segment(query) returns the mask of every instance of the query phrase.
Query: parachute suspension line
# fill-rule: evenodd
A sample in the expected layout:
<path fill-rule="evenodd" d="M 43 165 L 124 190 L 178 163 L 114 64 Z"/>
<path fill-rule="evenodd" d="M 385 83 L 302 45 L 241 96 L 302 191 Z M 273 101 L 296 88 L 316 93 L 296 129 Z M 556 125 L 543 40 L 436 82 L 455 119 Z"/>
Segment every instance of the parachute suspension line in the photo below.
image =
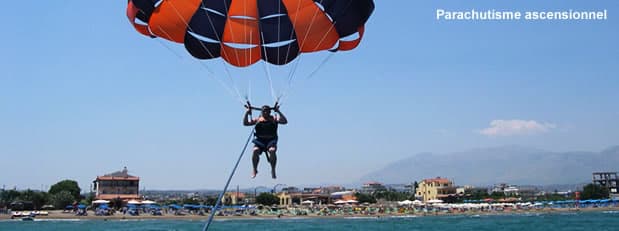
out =
<path fill-rule="evenodd" d="M 302 55 L 299 55 L 298 59 L 296 63 L 292 69 L 290 71 L 288 77 L 288 84 L 285 90 L 276 98 L 276 102 L 278 102 L 283 98 L 287 91 L 291 88 L 295 75 L 298 65 L 300 62 Z M 311 31 L 312 28 L 316 20 L 315 21 L 317 14 L 318 16 L 318 11 L 315 11 L 310 22 L 310 24 L 307 31 Z M 317 46 L 320 46 L 324 39 L 328 33 L 326 33 L 321 40 Z M 306 41 L 307 37 L 308 37 L 309 33 L 306 33 L 304 36 L 303 42 Z M 304 43 L 300 43 L 298 48 L 302 49 Z M 297 4 L 297 12 L 300 8 L 301 4 Z M 299 14 L 295 14 L 295 22 L 297 19 Z M 291 32 L 290 38 L 292 38 L 293 32 Z M 288 55 L 289 53 L 288 51 L 286 60 L 288 59 Z M 322 3 L 322 0 L 319 2 Z"/>
<path fill-rule="evenodd" d="M 289 39 L 293 39 L 292 38 L 295 34 L 294 30 L 291 30 L 290 36 Z M 301 4 L 297 4 L 297 7 L 295 12 L 298 12 L 300 9 Z M 299 14 L 295 14 L 294 22 L 295 21 L 299 20 L 298 19 Z M 301 48 L 301 44 L 299 44 L 299 51 Z M 290 48 L 287 50 L 290 51 Z M 287 58 L 288 60 L 288 55 Z"/>
<path fill-rule="evenodd" d="M 245 104 L 245 102 L 243 101 L 239 90 L 229 71 L 227 66 L 226 66 L 224 60 L 220 61 L 223 63 L 226 71 L 226 73 L 231 83 L 230 85 L 233 87 L 241 104 Z M 182 16 L 175 6 L 173 2 L 169 2 L 171 7 L 172 7 L 177 15 L 183 22 L 187 28 L 191 31 L 193 31 L 193 30 L 189 25 L 188 23 Z M 211 68 L 196 60 L 203 67 L 210 73 L 214 75 L 215 75 L 215 72 L 211 70 Z M 211 57 L 215 56 L 206 48 L 204 44 L 200 42 L 200 44 L 204 50 L 208 52 Z M 214 28 L 214 26 L 211 21 L 209 16 L 208 18 L 212 28 Z M 166 36 L 170 37 L 170 35 L 161 28 L 160 28 L 166 35 Z M 204 7 L 204 3 L 201 3 L 203 7 Z M 221 82 L 218 78 L 217 80 L 221 83 Z M 228 85 L 226 87 L 229 89 Z M 226 4 L 226 8 L 227 10 L 227 6 Z"/>
<path fill-rule="evenodd" d="M 287 86 L 276 99 L 275 102 L 280 102 L 281 99 L 285 92 L 289 90 L 294 74 L 303 55 L 299 55 L 296 59 L 293 68 L 289 71 L 288 76 Z M 289 58 L 291 46 L 288 46 L 286 54 L 286 62 Z M 295 34 L 294 30 L 291 30 L 289 37 L 289 40 L 293 40 L 292 39 Z M 295 16 L 294 20 L 297 21 L 298 19 L 299 14 L 295 14 Z M 299 11 L 301 4 L 298 4 L 297 7 L 296 11 Z M 279 34 L 280 21 L 279 19 L 278 22 L 278 32 Z M 278 6 L 280 7 L 280 12 L 281 10 L 281 1 Z M 299 48 L 301 48 L 301 44 L 299 44 Z"/>
<path fill-rule="evenodd" d="M 276 101 L 278 102 L 282 101 L 283 98 L 291 88 L 292 86 L 295 75 L 297 69 L 301 59 L 302 59 L 302 56 L 299 56 L 296 60 L 293 66 L 288 75 L 288 79 L 286 88 L 285 88 L 277 98 Z"/>
<path fill-rule="evenodd" d="M 315 22 L 316 17 L 318 14 L 319 10 L 316 10 L 314 13 L 310 22 L 310 24 L 308 28 L 308 32 L 311 32 L 311 30 Z M 311 33 L 306 33 L 304 37 L 303 42 L 305 42 L 306 41 L 308 36 Z M 303 43 L 301 44 L 300 45 L 301 50 L 302 48 L 304 44 Z"/>
<path fill-rule="evenodd" d="M 199 64 L 211 74 L 212 75 L 207 75 L 219 83 L 228 93 L 234 97 L 235 95 L 232 89 L 228 85 L 221 81 L 221 79 L 216 77 L 215 73 L 207 66 L 206 67 L 203 63 L 196 59 L 190 59 L 193 60 Z M 170 47 L 159 40 L 155 40 L 160 44 L 163 46 L 168 50 L 174 54 L 181 60 L 183 60 L 182 56 L 180 55 L 176 52 Z M 237 89 L 236 94 L 236 96 L 239 101 L 243 104 L 244 104 L 244 102 L 241 97 Z M 167 31 L 160 27 L 159 28 L 166 36 L 170 37 L 169 33 L 165 32 Z"/>
<path fill-rule="evenodd" d="M 323 37 L 321 39 L 318 44 L 314 47 L 314 49 L 318 48 L 323 42 L 327 36 L 331 31 L 331 30 L 336 27 L 332 26 L 334 27 L 330 27 L 326 33 L 324 33 Z M 322 5 L 323 0 L 321 0 L 319 3 Z M 334 26 L 336 22 L 334 20 L 333 22 Z M 312 22 L 313 25 L 314 19 L 313 17 Z M 317 13 L 315 13 L 314 17 L 316 16 Z"/>
<path fill-rule="evenodd" d="M 246 102 L 250 101 L 249 100 L 249 96 L 251 93 L 251 78 L 249 78 L 248 81 L 247 89 L 246 94 Z M 249 57 L 251 57 L 251 53 L 252 51 L 250 48 Z M 251 33 L 250 36 L 250 40 L 251 42 L 252 35 Z M 247 58 L 247 54 L 245 54 L 245 58 Z M 244 36 L 246 35 L 245 33 Z"/>
<path fill-rule="evenodd" d="M 221 203 L 223 196 L 226 192 L 228 187 L 235 172 L 250 142 L 254 132 L 254 129 L 252 129 L 242 150 L 239 156 L 233 169 L 228 178 L 224 188 L 222 192 L 218 195 L 218 198 L 215 205 L 210 214 L 207 222 L 203 228 L 203 231 L 207 231 Z"/>
<path fill-rule="evenodd" d="M 226 73 L 226 75 L 239 96 L 241 95 L 236 83 L 230 72 L 230 68 L 229 67 L 224 60 L 225 59 L 219 59 L 223 66 Z M 212 30 L 216 32 L 216 29 L 207 11 L 205 10 L 205 15 L 206 15 Z M 223 42 L 222 38 L 216 33 L 215 32 L 216 39 L 220 42 L 222 46 L 226 46 Z M 229 7 L 225 1 L 224 2 L 225 12 L 224 12 L 227 18 Z M 207 48 L 201 43 L 200 43 L 205 50 L 213 57 L 213 56 Z M 205 3 L 204 5 L 204 1 L 203 1 L 199 4 L 201 4 L 202 8 L 207 9 Z M 228 56 L 228 55 L 225 49 L 222 49 L 224 56 Z M 231 31 L 231 35 L 233 40 L 234 40 L 234 33 L 235 32 Z M 237 58 L 237 62 L 239 62 L 238 57 L 238 53 L 234 52 L 236 53 L 235 57 Z M 187 26 L 191 31 L 191 29 L 188 24 Z M 241 103 L 245 104 L 245 101 Z"/>
<path fill-rule="evenodd" d="M 172 53 L 178 58 L 182 60 L 183 59 L 181 55 L 177 52 L 171 49 L 171 47 L 170 47 L 164 43 L 160 40 L 158 40 L 156 39 L 157 42 L 164 47 L 169 51 Z"/>
<path fill-rule="evenodd" d="M 292 87 L 296 75 L 295 75 L 298 65 L 300 62 L 302 56 L 298 56 L 298 61 L 293 68 L 289 74 L 288 83 L 286 90 L 281 93 L 277 98 L 278 102 L 285 97 L 287 93 Z M 306 79 L 308 79 L 316 73 L 320 69 L 321 69 L 324 64 L 330 59 L 333 54 L 331 52 L 319 65 L 319 66 L 310 73 Z M 315 48 L 320 46 L 324 41 L 327 36 L 332 29 L 333 28 L 329 28 L 329 30 L 323 36 Z M 311 30 L 315 21 L 318 11 L 316 11 L 313 16 L 308 30 Z M 306 40 L 309 33 L 307 33 L 302 41 Z M 304 46 L 300 43 L 300 47 Z M 322 4 L 322 0 L 320 2 L 320 4 Z"/>
<path fill-rule="evenodd" d="M 313 78 L 318 71 L 333 57 L 334 53 L 329 53 L 329 54 L 325 59 L 324 57 L 323 61 L 303 79 L 307 80 Z M 293 88 L 293 82 L 291 81 L 289 81 L 289 83 L 286 89 L 286 91 L 282 92 L 282 94 L 277 98 L 278 102 L 281 102 L 282 101 L 284 97 L 286 97 L 289 90 Z"/>
<path fill-rule="evenodd" d="M 245 99 L 244 103 L 246 106 L 247 102 L 253 102 L 252 97 L 251 99 L 252 93 L 251 89 L 252 87 L 251 78 L 248 78 L 248 84 L 247 91 L 244 98 Z M 251 113 L 250 115 L 250 120 L 251 118 Z"/>
<path fill-rule="evenodd" d="M 328 60 L 330 60 L 334 53 L 335 52 L 331 52 L 311 73 L 307 76 L 306 75 L 305 79 L 310 79 L 326 64 Z M 289 80 L 288 85 L 285 91 L 283 91 L 281 95 L 277 98 L 278 102 L 284 97 L 285 97 L 289 89 L 292 88 L 292 82 L 295 76 L 296 75 L 292 74 L 289 76 Z M 327 35 L 334 27 L 333 28 L 329 28 L 329 30 L 323 36 L 317 46 L 318 47 L 323 43 Z M 314 14 L 314 16 L 310 25 L 310 29 L 314 22 L 314 21 L 316 14 Z M 351 2 L 349 2 L 347 6 L 344 9 L 348 8 L 350 6 Z M 334 25 L 338 22 L 334 19 L 333 23 Z M 322 4 L 323 0 L 322 0 L 318 3 Z M 296 65 L 294 69 L 296 72 Z M 298 59 L 302 58 L 301 57 L 300 55 Z M 307 33 L 306 36 L 307 38 Z"/>
<path fill-rule="evenodd" d="M 311 79 L 326 63 L 333 57 L 334 53 L 332 51 L 319 65 L 319 66 L 314 69 L 307 77 L 306 75 L 306 79 Z"/>
<path fill-rule="evenodd" d="M 212 30 L 215 31 L 216 31 L 216 29 L 211 19 L 206 10 L 205 11 L 205 15 L 206 15 Z M 214 33 L 216 37 L 216 40 L 222 43 L 223 43 L 222 38 L 221 39 L 217 33 Z M 203 48 L 209 53 L 209 55 L 213 56 L 208 49 L 205 48 L 203 44 L 202 43 Z M 205 5 L 203 0 L 201 3 L 203 9 L 207 9 Z M 225 3 L 226 16 L 227 14 L 228 8 L 227 3 L 223 2 Z M 225 49 L 220 50 L 223 52 L 225 56 L 228 56 Z"/>
<path fill-rule="evenodd" d="M 234 91 L 236 94 L 236 96 L 239 101 L 241 104 L 245 104 L 246 101 L 243 101 L 243 100 L 238 89 L 235 85 L 231 84 L 234 88 L 234 90 L 227 85 L 218 78 L 208 75 L 214 79 L 224 87 L 229 93 L 230 94 L 234 96 Z M 197 60 L 194 61 L 196 62 L 201 65 L 201 66 L 207 70 L 210 70 L 205 64 Z"/>
<path fill-rule="evenodd" d="M 288 85 L 277 98 L 274 97 L 276 102 L 280 102 L 281 96 L 285 93 L 282 93 L 288 90 L 299 63 L 301 59 L 302 55 L 300 55 L 295 59 L 295 64 L 288 74 Z M 289 58 L 291 46 L 288 46 L 286 54 L 286 62 Z M 291 30 L 289 37 L 289 40 L 291 40 L 295 34 L 294 30 Z M 278 36 L 280 32 L 279 29 L 281 26 L 281 21 L 278 17 Z M 296 12 L 297 11 L 301 10 L 300 9 L 301 4 L 297 4 Z M 299 14 L 295 14 L 294 22 L 295 21 L 299 20 L 298 19 Z M 281 3 L 280 1 L 278 6 L 281 12 Z M 314 21 L 314 17 L 311 22 L 310 25 L 310 29 Z M 299 44 L 299 48 L 302 48 L 302 44 Z M 306 36 L 307 38 L 307 33 Z"/>
<path fill-rule="evenodd" d="M 275 96 L 275 90 L 274 90 L 272 78 L 269 66 L 268 67 L 268 62 L 263 62 L 263 64 L 268 81 L 270 89 L 271 96 L 274 101 L 277 102 L 277 100 Z M 265 55 L 267 55 L 267 51 L 265 46 L 262 46 L 264 51 Z M 263 42 L 264 40 L 264 36 L 262 32 L 261 35 Z"/>
<path fill-rule="evenodd" d="M 233 79 L 231 74 L 229 68 L 226 64 L 223 60 L 221 61 L 224 67 L 224 69 L 228 78 L 231 83 L 231 84 L 234 88 L 237 94 L 240 98 L 240 94 L 241 95 L 235 80 Z M 245 104 L 245 102 L 242 102 L 242 104 Z"/>

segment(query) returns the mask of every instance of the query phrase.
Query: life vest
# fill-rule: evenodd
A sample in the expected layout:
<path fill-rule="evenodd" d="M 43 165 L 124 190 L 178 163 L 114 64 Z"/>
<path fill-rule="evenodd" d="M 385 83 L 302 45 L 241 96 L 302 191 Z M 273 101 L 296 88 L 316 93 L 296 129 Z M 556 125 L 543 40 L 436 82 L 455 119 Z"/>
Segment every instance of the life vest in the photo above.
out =
<path fill-rule="evenodd" d="M 277 133 L 278 123 L 275 121 L 265 120 L 267 121 L 262 121 L 257 123 L 255 126 L 255 136 L 260 139 L 272 139 L 277 138 Z"/>

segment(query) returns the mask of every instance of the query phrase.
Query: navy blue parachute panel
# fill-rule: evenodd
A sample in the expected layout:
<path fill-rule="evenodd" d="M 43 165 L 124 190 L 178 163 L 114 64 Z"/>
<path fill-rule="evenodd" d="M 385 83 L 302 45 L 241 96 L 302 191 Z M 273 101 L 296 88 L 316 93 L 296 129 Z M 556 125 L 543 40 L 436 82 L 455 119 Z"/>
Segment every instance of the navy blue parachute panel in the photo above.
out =
<path fill-rule="evenodd" d="M 296 39 L 296 35 L 294 31 L 293 25 L 281 0 L 260 0 L 258 3 L 259 25 L 261 33 L 262 55 L 262 59 L 272 64 L 281 65 L 288 63 L 294 59 L 299 55 L 299 46 Z"/>
<path fill-rule="evenodd" d="M 232 0 L 203 0 L 201 8 L 205 8 L 213 10 L 223 15 L 227 15 Z"/>
<path fill-rule="evenodd" d="M 335 27 L 340 37 L 345 37 L 357 33 L 360 26 L 364 25 L 372 13 L 375 7 L 372 0 L 313 0 L 323 6 L 326 13 L 331 17 L 334 22 Z"/>
<path fill-rule="evenodd" d="M 136 18 L 137 18 L 147 24 L 155 8 L 155 4 L 161 0 L 132 0 L 133 4 L 139 9 L 138 13 L 136 14 Z"/>
<path fill-rule="evenodd" d="M 227 17 L 227 10 L 231 0 L 227 0 L 223 1 L 219 0 L 203 0 L 202 5 L 193 16 L 189 23 L 188 30 L 184 40 L 185 47 L 192 56 L 201 59 L 207 59 L 220 57 L 221 47 L 220 41 L 224 30 Z"/>

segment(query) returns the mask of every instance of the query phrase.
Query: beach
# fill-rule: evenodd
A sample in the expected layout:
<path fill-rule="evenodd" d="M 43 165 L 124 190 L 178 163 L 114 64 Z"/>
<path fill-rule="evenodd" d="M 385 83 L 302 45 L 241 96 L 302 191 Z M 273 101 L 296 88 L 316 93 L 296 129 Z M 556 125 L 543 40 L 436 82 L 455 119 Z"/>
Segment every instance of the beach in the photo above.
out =
<path fill-rule="evenodd" d="M 367 214 L 361 213 L 348 213 L 321 215 L 312 213 L 307 215 L 296 215 L 290 212 L 283 212 L 279 214 L 267 214 L 247 215 L 249 214 L 215 216 L 214 219 L 304 219 L 302 218 L 314 219 L 360 218 L 402 217 L 408 217 L 413 216 L 417 217 L 430 216 L 453 216 L 464 215 L 468 216 L 487 215 L 503 215 L 526 214 L 541 214 L 564 213 L 568 212 L 573 213 L 599 212 L 608 211 L 619 212 L 619 207 L 615 206 L 611 207 L 568 208 L 517 209 L 497 211 L 499 210 L 479 211 L 460 211 L 456 210 L 446 211 L 427 211 L 405 212 L 391 212 Z M 210 214 L 201 215 L 195 214 L 175 215 L 166 213 L 157 216 L 148 214 L 133 216 L 126 214 L 118 213 L 108 216 L 96 216 L 91 210 L 87 216 L 78 216 L 73 213 L 69 213 L 58 210 L 48 211 L 48 215 L 37 216 L 33 219 L 42 220 L 206 220 Z M 13 217 L 9 214 L 0 214 L 0 220 L 22 219 L 20 217 Z"/>

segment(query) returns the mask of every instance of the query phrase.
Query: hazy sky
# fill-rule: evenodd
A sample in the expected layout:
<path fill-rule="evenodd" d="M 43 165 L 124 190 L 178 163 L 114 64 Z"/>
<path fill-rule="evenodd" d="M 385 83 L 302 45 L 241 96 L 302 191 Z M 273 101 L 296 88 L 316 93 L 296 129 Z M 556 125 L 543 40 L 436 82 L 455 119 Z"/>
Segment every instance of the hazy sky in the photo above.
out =
<path fill-rule="evenodd" d="M 585 1 L 526 0 L 522 1 L 479 0 L 473 1 L 389 1 L 376 1 L 376 9 L 366 26 L 366 33 L 360 47 L 348 53 L 302 55 L 297 81 L 283 103 L 282 110 L 288 117 L 290 125 L 280 127 L 279 178 L 271 181 L 266 161 L 262 160 L 258 179 L 250 180 L 250 154 L 245 155 L 231 185 L 246 187 L 354 182 L 366 173 L 418 152 L 447 152 L 504 145 L 522 145 L 555 151 L 576 150 L 597 151 L 619 143 L 619 106 L 619 45 L 619 5 L 615 0 Z M 236 95 L 224 87 L 231 83 L 220 60 L 197 63 L 181 45 L 140 35 L 131 26 L 125 16 L 126 1 L 65 0 L 61 1 L 9 1 L 4 4 L 0 61 L 0 147 L 1 163 L 0 186 L 41 189 L 63 179 L 76 179 L 85 190 L 96 176 L 120 170 L 126 165 L 132 175 L 141 176 L 141 185 L 147 189 L 221 189 L 250 131 L 241 125 L 243 109 Z M 496 9 L 517 11 L 536 10 L 608 10 L 609 19 L 604 21 L 494 22 L 436 21 L 435 12 L 439 10 Z M 272 104 L 264 65 L 260 63 L 250 68 L 230 72 L 241 95 L 249 94 L 256 105 Z M 284 90 L 287 70 L 272 75 L 276 94 Z M 310 78 L 304 77 L 316 67 L 322 67 Z"/>

